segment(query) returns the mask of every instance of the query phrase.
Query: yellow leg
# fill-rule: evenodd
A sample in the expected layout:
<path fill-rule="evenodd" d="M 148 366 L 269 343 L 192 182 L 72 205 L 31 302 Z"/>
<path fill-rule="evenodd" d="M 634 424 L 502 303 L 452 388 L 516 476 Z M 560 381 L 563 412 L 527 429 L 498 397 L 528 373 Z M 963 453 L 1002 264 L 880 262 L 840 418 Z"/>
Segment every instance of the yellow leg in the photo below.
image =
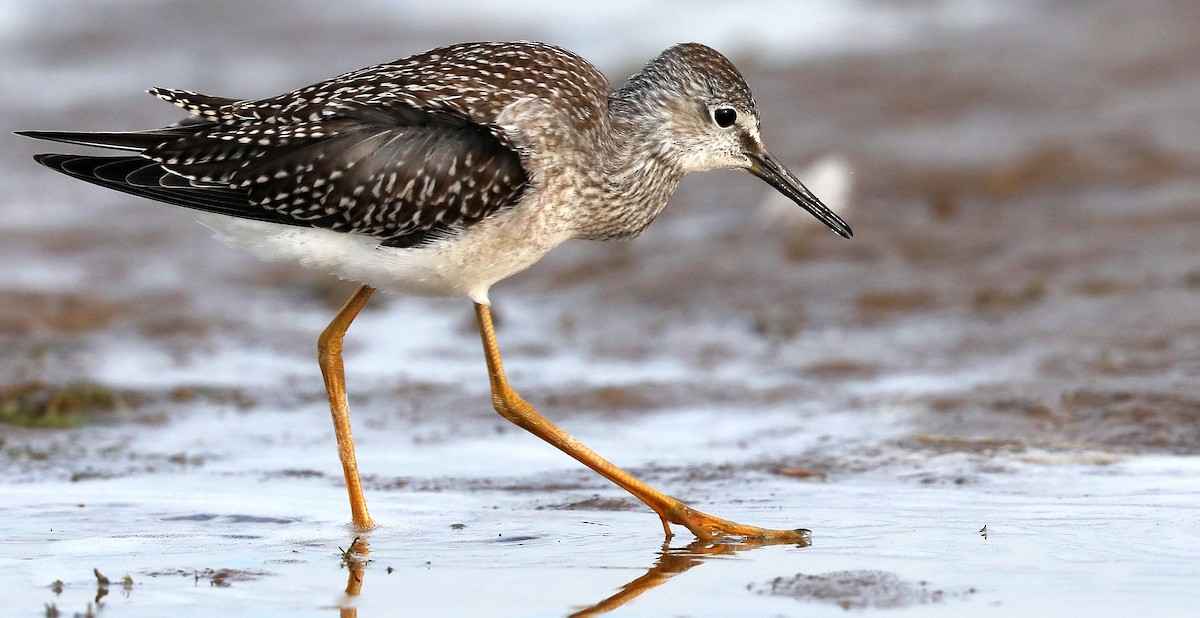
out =
<path fill-rule="evenodd" d="M 494 406 L 502 416 L 566 453 L 627 491 L 646 504 L 660 516 L 667 538 L 671 537 L 670 523 L 683 525 L 701 540 L 712 540 L 728 537 L 737 537 L 751 539 L 766 539 L 807 543 L 810 533 L 806 530 L 774 530 L 735 523 L 700 512 L 650 487 L 597 454 L 548 420 L 509 387 L 503 368 L 495 336 L 490 310 L 487 305 L 476 303 L 475 308 L 489 372 Z"/>
<path fill-rule="evenodd" d="M 367 509 L 357 465 L 349 417 L 342 354 L 344 336 L 348 328 L 372 294 L 374 288 L 364 285 L 358 288 L 318 338 L 318 360 L 324 380 L 330 404 L 340 460 L 344 471 L 354 525 L 360 528 L 370 528 L 373 524 Z"/>

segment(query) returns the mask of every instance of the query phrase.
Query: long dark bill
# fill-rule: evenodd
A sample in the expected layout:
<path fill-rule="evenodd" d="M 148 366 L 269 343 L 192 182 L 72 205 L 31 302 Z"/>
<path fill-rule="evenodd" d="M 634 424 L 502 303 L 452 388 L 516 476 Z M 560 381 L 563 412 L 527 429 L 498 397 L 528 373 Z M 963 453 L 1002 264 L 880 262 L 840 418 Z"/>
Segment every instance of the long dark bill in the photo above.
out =
<path fill-rule="evenodd" d="M 750 155 L 753 164 L 748 170 L 762 179 L 803 208 L 843 238 L 851 238 L 853 233 L 848 224 L 824 204 L 772 155 L 764 150 L 761 154 Z"/>

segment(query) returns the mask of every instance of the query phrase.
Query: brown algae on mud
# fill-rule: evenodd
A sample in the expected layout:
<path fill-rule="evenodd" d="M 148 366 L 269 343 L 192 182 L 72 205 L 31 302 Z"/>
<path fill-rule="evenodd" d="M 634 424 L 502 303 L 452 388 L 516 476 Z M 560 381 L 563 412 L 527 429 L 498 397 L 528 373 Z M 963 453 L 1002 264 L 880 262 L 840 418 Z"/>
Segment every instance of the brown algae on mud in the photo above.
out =
<path fill-rule="evenodd" d="M 57 386 L 37 381 L 27 381 L 0 387 L 0 422 L 27 427 L 62 429 L 80 427 L 97 418 L 109 417 L 126 406 L 119 394 L 113 389 L 92 382 L 78 382 Z"/>
<path fill-rule="evenodd" d="M 76 335 L 106 328 L 119 318 L 129 315 L 133 310 L 129 303 L 109 300 L 101 297 L 75 292 L 46 292 L 27 290 L 0 290 L 0 332 L 12 335 L 29 336 L 50 333 L 56 333 Z"/>

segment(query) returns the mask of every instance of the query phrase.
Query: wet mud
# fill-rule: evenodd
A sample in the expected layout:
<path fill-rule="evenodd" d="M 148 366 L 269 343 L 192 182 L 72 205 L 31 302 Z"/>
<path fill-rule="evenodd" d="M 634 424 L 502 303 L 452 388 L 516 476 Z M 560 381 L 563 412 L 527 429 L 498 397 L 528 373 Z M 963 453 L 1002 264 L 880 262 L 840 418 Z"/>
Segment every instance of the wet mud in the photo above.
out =
<path fill-rule="evenodd" d="M 893 573 L 877 571 L 843 571 L 810 575 L 798 574 L 788 577 L 779 577 L 766 584 L 751 587 L 759 593 L 834 604 L 846 610 L 869 608 L 890 609 L 930 603 L 936 603 L 962 594 L 949 594 L 942 590 L 930 587 L 928 582 L 906 582 Z"/>

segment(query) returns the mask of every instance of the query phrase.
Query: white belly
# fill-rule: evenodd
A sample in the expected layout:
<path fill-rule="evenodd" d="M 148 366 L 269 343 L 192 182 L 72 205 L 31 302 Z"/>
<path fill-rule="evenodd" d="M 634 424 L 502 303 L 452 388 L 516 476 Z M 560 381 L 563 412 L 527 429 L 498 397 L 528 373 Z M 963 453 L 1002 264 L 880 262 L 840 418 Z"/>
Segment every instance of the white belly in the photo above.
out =
<path fill-rule="evenodd" d="M 265 260 L 292 261 L 342 278 L 400 294 L 427 296 L 464 296 L 475 302 L 488 304 L 488 291 L 492 284 L 529 267 L 551 249 L 571 236 L 563 231 L 550 232 L 555 226 L 532 225 L 528 220 L 515 222 L 517 207 L 475 224 L 460 233 L 429 241 L 412 248 L 381 247 L 377 239 L 365 235 L 336 232 L 325 229 L 283 225 L 207 213 L 192 213 L 201 223 L 214 230 L 218 237 L 232 245 L 243 248 Z"/>

